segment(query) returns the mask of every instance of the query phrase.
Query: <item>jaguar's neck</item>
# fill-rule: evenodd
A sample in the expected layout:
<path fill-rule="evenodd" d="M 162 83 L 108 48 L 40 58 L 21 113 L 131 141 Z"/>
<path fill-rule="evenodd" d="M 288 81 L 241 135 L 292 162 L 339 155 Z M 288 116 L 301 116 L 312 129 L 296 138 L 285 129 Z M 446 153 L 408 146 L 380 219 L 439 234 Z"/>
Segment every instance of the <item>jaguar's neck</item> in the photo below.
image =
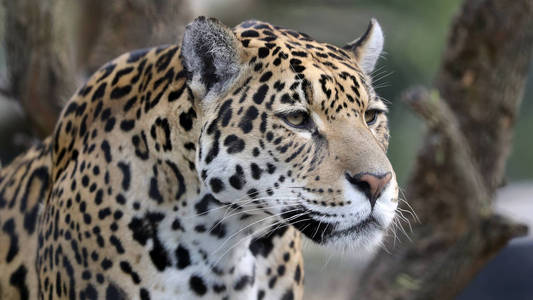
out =
<path fill-rule="evenodd" d="M 218 293 L 247 289 L 241 299 L 248 299 L 261 288 L 258 283 L 267 284 L 266 271 L 283 262 L 285 252 L 299 257 L 298 238 L 292 229 L 282 228 L 267 237 L 258 238 L 250 235 L 257 230 L 252 217 L 243 218 L 245 213 L 232 210 L 232 206 L 225 206 L 208 192 L 197 171 L 196 158 L 203 117 L 195 107 L 192 93 L 187 85 L 178 47 L 172 46 L 127 54 L 106 65 L 89 80 L 68 103 L 57 126 L 53 137 L 52 170 L 53 191 L 47 210 L 55 211 L 67 210 L 66 216 L 85 220 L 77 224 L 76 247 L 87 253 L 95 253 L 93 272 L 107 271 L 99 280 L 107 280 L 114 284 L 114 279 L 128 273 L 133 279 L 117 282 L 127 294 L 131 288 L 130 299 L 142 295 L 149 287 L 152 299 L 159 299 L 175 297 L 187 298 L 191 289 L 198 295 L 204 295 L 208 291 Z M 44 218 L 42 228 L 52 228 L 52 218 Z M 284 288 L 293 283 L 286 272 Z M 72 230 L 74 223 L 70 223 L 65 229 Z M 68 199 L 61 199 L 68 193 L 72 193 Z M 64 248 L 73 244 L 65 241 Z"/>
<path fill-rule="evenodd" d="M 184 77 L 175 76 L 175 80 L 160 97 L 159 102 L 148 110 L 141 109 L 143 124 L 139 124 L 139 129 L 128 133 L 120 132 L 123 137 L 117 138 L 117 147 L 110 150 L 112 156 L 118 158 L 117 166 L 119 170 L 127 170 L 130 174 L 129 190 L 121 192 L 131 210 L 125 236 L 131 236 L 133 245 L 143 247 L 145 252 L 149 254 L 152 264 L 161 272 L 169 268 L 202 274 L 212 272 L 229 275 L 230 269 L 236 275 L 243 272 L 250 275 L 255 265 L 254 258 L 249 249 L 253 234 L 260 226 L 265 227 L 269 225 L 264 222 L 257 223 L 259 216 L 252 216 L 230 205 L 222 203 L 211 194 L 199 176 L 196 164 L 199 137 L 201 130 L 201 112 L 196 108 L 192 93 Z M 173 74 L 184 74 L 177 53 L 171 62 L 174 66 Z M 127 165 L 121 162 L 121 157 L 135 157 L 139 162 Z M 118 188 L 123 183 L 118 180 L 114 183 Z M 116 100 L 107 102 L 118 107 Z M 111 182 L 121 176 L 110 176 Z M 140 84 L 148 79 L 141 77 Z M 159 110 L 158 106 L 167 107 Z M 241 266 L 246 269 L 238 271 Z"/>

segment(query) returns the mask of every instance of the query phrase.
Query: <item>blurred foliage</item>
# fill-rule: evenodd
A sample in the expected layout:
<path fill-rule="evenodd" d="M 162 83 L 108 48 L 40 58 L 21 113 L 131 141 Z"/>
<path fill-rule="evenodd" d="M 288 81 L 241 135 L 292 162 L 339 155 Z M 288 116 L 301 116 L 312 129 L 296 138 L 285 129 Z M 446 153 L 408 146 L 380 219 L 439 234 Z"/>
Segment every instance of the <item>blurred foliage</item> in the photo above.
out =
<path fill-rule="evenodd" d="M 517 123 L 515 124 L 516 128 L 515 133 L 512 152 L 509 160 L 507 164 L 507 175 L 511 181 L 514 180 L 533 179 L 533 96 L 533 78 L 531 68 L 533 68 L 533 63 L 531 63 L 529 76 L 525 94 L 522 104 Z"/>

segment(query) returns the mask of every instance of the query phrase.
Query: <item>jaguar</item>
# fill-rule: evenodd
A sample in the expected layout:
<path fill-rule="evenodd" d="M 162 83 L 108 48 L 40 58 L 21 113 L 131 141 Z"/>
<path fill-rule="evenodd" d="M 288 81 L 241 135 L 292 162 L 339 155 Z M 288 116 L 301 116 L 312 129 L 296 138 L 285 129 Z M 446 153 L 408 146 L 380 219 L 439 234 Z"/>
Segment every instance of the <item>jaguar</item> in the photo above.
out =
<path fill-rule="evenodd" d="M 181 43 L 129 52 L 106 64 L 88 79 L 65 105 L 53 133 L 40 144 L 30 149 L 0 171 L 0 299 L 303 299 L 302 237 L 324 246 L 348 249 L 372 248 L 379 244 L 395 216 L 398 200 L 398 187 L 395 174 L 386 154 L 389 136 L 386 104 L 373 90 L 371 75 L 383 49 L 383 34 L 379 23 L 373 18 L 362 36 L 342 48 L 316 41 L 306 34 L 255 20 L 244 22 L 232 29 L 213 18 L 199 17 L 187 26 Z"/>

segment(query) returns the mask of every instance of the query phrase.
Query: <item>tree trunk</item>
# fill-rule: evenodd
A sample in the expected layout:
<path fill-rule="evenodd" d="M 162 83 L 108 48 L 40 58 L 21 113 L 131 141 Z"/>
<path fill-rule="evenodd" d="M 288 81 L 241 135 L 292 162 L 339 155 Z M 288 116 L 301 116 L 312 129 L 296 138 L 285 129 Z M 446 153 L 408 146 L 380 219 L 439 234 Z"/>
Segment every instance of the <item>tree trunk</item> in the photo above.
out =
<path fill-rule="evenodd" d="M 20 149 L 14 140 L 29 128 L 40 138 L 48 136 L 52 131 L 62 107 L 81 83 L 104 63 L 127 51 L 156 45 L 177 43 L 186 23 L 191 21 L 189 1 L 185 0 L 119 0 L 115 1 L 95 0 L 70 1 L 66 0 L 0 0 L 4 10 L 4 33 L 8 79 L 7 86 L 0 86 L 0 92 L 19 103 L 29 124 L 20 124 L 17 132 L 13 132 L 12 127 L 0 128 L 0 136 L 4 137 L 4 148 Z M 6 163 L 6 157 L 2 157 Z"/>
<path fill-rule="evenodd" d="M 78 63 L 86 75 L 90 75 L 104 63 L 121 54 L 131 50 L 166 44 L 174 44 L 178 42 L 182 35 L 186 24 L 192 21 L 191 13 L 188 0 L 122 0 L 118 1 L 98 0 L 80 0 L 79 5 L 81 11 L 79 21 L 79 33 L 77 42 L 78 48 Z"/>
<path fill-rule="evenodd" d="M 12 97 L 18 100 L 24 110 L 36 134 L 42 137 L 47 136 L 53 129 L 63 101 L 67 99 L 76 87 L 76 81 L 73 49 L 67 38 L 71 37 L 69 23 L 69 1 L 61 0 L 44 0 L 40 1 L 30 0 L 4 0 L 6 58 L 10 83 L 9 89 Z"/>
<path fill-rule="evenodd" d="M 527 228 L 493 213 L 491 207 L 492 196 L 503 181 L 506 160 L 510 150 L 513 126 L 522 97 L 533 49 L 533 0 L 500 1 L 496 0 L 465 0 L 462 10 L 453 23 L 447 48 L 435 83 L 436 91 L 430 92 L 419 89 L 412 91 L 406 96 L 408 104 L 426 121 L 429 129 L 407 188 L 407 199 L 420 219 L 418 223 L 410 218 L 413 225 L 412 242 L 403 244 L 389 253 L 379 252 L 362 276 L 359 286 L 353 296 L 358 299 L 453 299 L 466 285 L 483 265 L 513 238 L 526 233 Z"/>

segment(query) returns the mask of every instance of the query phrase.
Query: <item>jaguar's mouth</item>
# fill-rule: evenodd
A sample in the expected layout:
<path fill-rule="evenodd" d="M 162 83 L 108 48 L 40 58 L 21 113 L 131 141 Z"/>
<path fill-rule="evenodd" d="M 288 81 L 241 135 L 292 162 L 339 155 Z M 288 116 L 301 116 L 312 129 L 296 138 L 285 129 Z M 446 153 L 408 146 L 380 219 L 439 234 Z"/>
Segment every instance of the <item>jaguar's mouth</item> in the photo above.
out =
<path fill-rule="evenodd" d="M 303 208 L 293 208 L 283 211 L 282 216 L 287 223 L 292 225 L 310 239 L 319 244 L 325 244 L 332 240 L 344 239 L 353 239 L 353 237 L 365 235 L 375 231 L 382 231 L 383 227 L 378 220 L 371 215 L 354 225 L 340 229 L 340 222 L 331 222 L 318 220 L 313 217 L 314 213 L 313 212 Z"/>

